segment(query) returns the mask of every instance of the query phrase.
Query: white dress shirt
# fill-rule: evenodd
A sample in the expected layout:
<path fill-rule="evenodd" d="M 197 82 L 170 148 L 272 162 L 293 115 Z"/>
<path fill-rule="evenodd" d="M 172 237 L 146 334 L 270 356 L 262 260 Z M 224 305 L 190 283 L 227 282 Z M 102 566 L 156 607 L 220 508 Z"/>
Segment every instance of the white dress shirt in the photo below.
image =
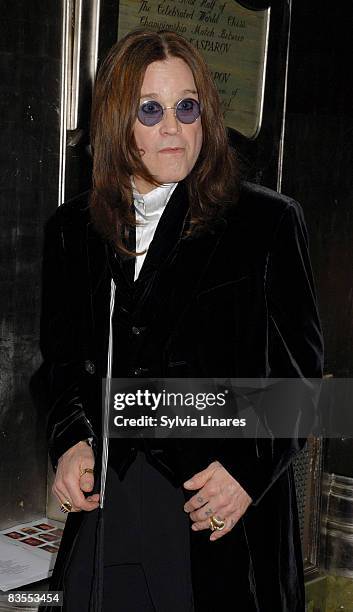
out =
<path fill-rule="evenodd" d="M 137 225 L 136 230 L 136 252 L 147 251 L 143 255 L 136 256 L 135 263 L 135 282 L 138 277 L 150 244 L 152 240 L 159 221 L 165 207 L 178 183 L 167 183 L 157 187 L 146 194 L 140 194 L 137 190 L 134 182 L 131 176 L 136 220 L 142 225 Z"/>

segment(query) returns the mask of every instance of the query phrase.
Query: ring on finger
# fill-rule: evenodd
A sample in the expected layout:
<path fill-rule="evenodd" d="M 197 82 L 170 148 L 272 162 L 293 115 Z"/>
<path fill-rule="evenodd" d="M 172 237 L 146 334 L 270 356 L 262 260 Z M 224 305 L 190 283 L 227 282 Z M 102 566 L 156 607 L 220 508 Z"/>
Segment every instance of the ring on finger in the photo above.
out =
<path fill-rule="evenodd" d="M 94 469 L 87 467 L 84 468 L 80 467 L 80 477 L 81 477 L 86 473 L 94 474 Z"/>
<path fill-rule="evenodd" d="M 213 514 L 210 518 L 210 527 L 211 531 L 216 531 L 214 530 L 220 531 L 224 529 L 225 525 L 225 520 L 219 519 L 217 519 Z"/>
<path fill-rule="evenodd" d="M 67 513 L 71 512 L 73 508 L 72 504 L 69 499 L 67 499 L 61 504 L 60 509 L 63 513 Z"/>

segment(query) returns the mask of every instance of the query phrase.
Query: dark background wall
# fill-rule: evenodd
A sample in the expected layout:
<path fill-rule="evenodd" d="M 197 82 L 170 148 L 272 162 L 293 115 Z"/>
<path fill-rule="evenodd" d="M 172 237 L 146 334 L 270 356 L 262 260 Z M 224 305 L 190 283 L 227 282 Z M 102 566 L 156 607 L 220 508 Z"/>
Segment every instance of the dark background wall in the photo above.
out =
<path fill-rule="evenodd" d="M 0 528 L 41 516 L 45 511 L 47 454 L 45 449 L 43 428 L 38 425 L 37 417 L 29 397 L 28 384 L 30 376 L 39 363 L 38 336 L 40 301 L 40 264 L 43 222 L 56 207 L 58 195 L 61 46 L 61 3 L 21 0 L 0 2 L 0 189 L 0 302 L 1 324 L 0 349 Z"/>
<path fill-rule="evenodd" d="M 353 163 L 353 81 L 351 64 L 353 49 L 352 33 L 353 7 L 350 2 L 325 2 L 316 3 L 293 0 L 287 107 L 283 171 L 283 191 L 297 198 L 304 206 L 311 232 L 311 246 L 320 300 L 320 309 L 325 332 L 326 352 L 326 373 L 333 373 L 336 377 L 353 376 Z"/>
<path fill-rule="evenodd" d="M 353 377 L 353 127 L 353 85 L 352 64 L 353 42 L 352 36 L 353 6 L 351 2 L 307 2 L 303 0 L 293 0 L 285 139 L 284 144 L 283 175 L 282 191 L 297 199 L 303 206 L 309 229 L 312 260 L 316 281 L 325 340 L 325 374 L 332 374 L 336 377 Z M 329 441 L 326 448 L 326 470 L 353 477 L 353 441 L 348 438 Z M 338 404 L 334 410 L 341 410 Z"/>

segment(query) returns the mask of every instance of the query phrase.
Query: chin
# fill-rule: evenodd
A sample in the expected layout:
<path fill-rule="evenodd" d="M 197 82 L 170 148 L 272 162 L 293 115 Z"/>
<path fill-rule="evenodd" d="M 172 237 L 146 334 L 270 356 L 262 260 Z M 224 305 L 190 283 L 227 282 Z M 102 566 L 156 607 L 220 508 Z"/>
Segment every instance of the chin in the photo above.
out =
<path fill-rule="evenodd" d="M 162 177 L 158 177 L 158 179 L 157 180 L 162 184 L 179 182 L 184 177 L 180 175 L 172 175 L 174 176 Z"/>
<path fill-rule="evenodd" d="M 179 171 L 175 171 L 177 172 L 172 172 L 157 176 L 157 180 L 162 183 L 171 183 L 178 182 L 184 179 L 188 174 L 188 172 L 184 171 L 185 172 Z"/>

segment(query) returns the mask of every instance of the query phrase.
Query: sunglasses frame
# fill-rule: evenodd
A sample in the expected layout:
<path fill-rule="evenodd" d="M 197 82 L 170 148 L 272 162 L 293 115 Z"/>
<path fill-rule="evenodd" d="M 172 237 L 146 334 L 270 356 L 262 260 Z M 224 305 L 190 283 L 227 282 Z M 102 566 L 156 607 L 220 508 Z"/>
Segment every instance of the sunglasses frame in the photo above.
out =
<path fill-rule="evenodd" d="M 163 120 L 165 114 L 165 110 L 170 109 L 174 109 L 174 115 L 178 120 L 178 121 L 184 125 L 190 125 L 196 122 L 200 118 L 201 114 L 201 103 L 194 98 L 186 97 L 181 99 L 177 102 L 175 106 L 164 106 L 156 100 L 152 99 L 144 100 L 140 105 L 138 110 L 137 117 L 141 124 L 147 127 L 153 127 L 159 123 Z M 142 121 L 139 115 L 141 109 L 143 105 L 150 102 L 152 102 L 157 104 L 161 107 L 162 111 L 162 116 L 157 122 L 150 125 L 147 124 Z M 177 108 L 180 103 L 187 100 L 190 100 L 196 103 L 199 109 L 199 113 L 197 117 L 191 122 L 185 122 L 180 120 L 177 114 Z"/>

